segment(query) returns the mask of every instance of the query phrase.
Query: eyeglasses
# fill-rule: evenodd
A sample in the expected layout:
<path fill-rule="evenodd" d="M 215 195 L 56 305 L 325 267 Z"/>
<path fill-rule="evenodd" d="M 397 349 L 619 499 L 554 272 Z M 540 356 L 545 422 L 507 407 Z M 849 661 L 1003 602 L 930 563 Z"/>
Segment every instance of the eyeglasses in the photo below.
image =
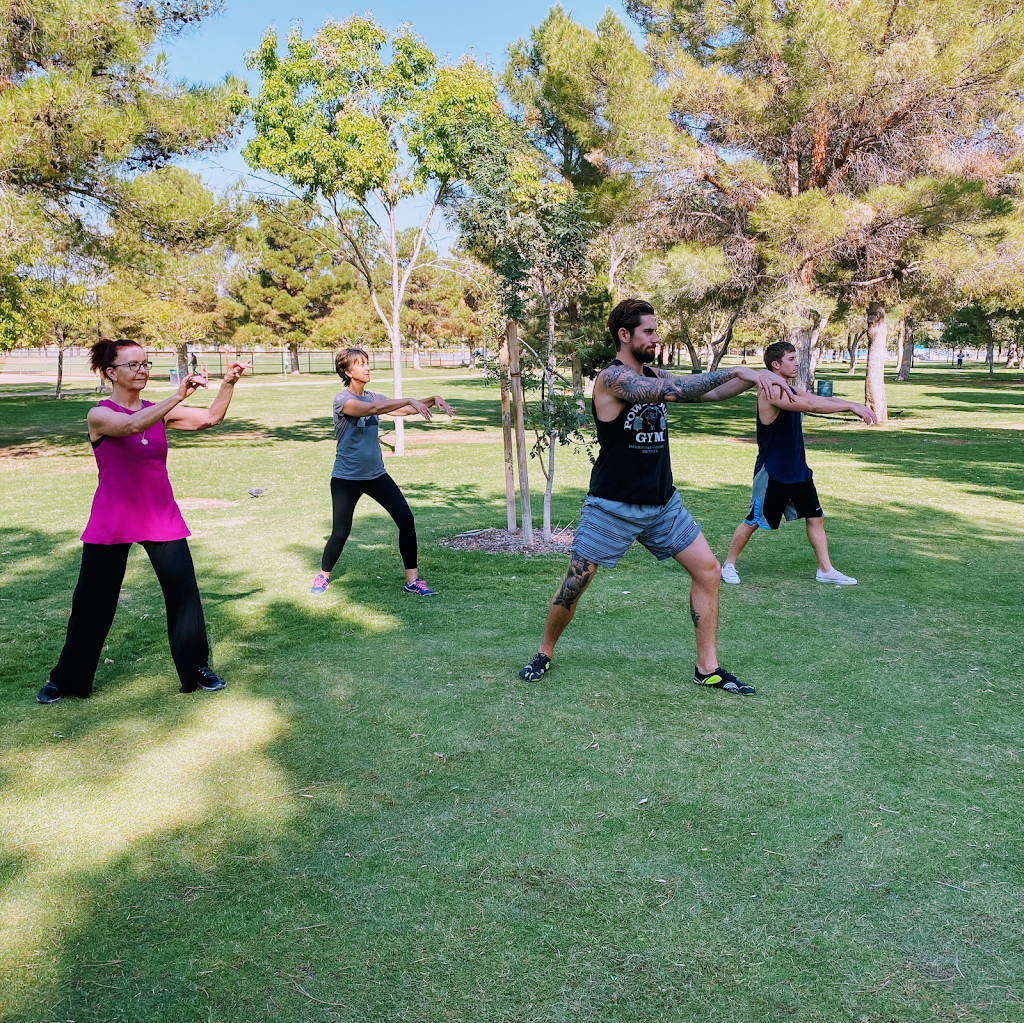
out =
<path fill-rule="evenodd" d="M 152 369 L 153 363 L 150 361 L 137 362 L 139 361 L 129 361 L 129 362 L 118 364 L 113 364 L 111 368 L 126 368 L 133 373 L 141 369 L 149 373 Z"/>

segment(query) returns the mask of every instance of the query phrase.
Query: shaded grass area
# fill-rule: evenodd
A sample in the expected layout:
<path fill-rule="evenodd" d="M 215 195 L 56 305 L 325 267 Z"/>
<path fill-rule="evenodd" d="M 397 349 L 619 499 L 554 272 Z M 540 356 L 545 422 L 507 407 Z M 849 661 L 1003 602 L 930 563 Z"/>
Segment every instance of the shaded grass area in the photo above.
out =
<path fill-rule="evenodd" d="M 693 645 L 683 573 L 635 548 L 614 571 L 600 570 L 543 683 L 525 684 L 514 673 L 533 652 L 563 561 L 448 551 L 433 543 L 440 535 L 504 522 L 500 445 L 441 442 L 432 453 L 385 461 L 417 512 L 423 576 L 443 594 L 433 602 L 404 598 L 393 525 L 371 502 L 360 505 L 353 534 L 325 599 L 307 594 L 329 524 L 330 387 L 239 389 L 226 430 L 172 437 L 171 473 L 177 496 L 237 499 L 236 507 L 186 512 L 217 664 L 230 683 L 224 694 L 176 695 L 156 582 L 141 550 L 135 550 L 93 699 L 39 707 L 31 699 L 59 651 L 95 476 L 80 426 L 89 402 L 0 401 L 0 695 L 4 715 L 0 1017 L 13 1020 L 581 1020 L 1016 1021 L 1024 1016 L 1021 849 L 1022 656 L 1016 623 L 1021 591 L 1021 393 L 976 389 L 976 401 L 943 400 L 941 382 L 927 375 L 889 394 L 908 420 L 874 432 L 842 421 L 809 420 L 806 428 L 835 563 L 862 581 L 850 590 L 815 585 L 813 556 L 798 524 L 752 540 L 740 563 L 743 586 L 722 588 L 722 662 L 759 688 L 745 701 L 691 686 Z M 672 410 L 676 482 L 720 557 L 749 497 L 753 400 Z M 449 388 L 461 418 L 435 424 L 454 436 L 499 426 L 493 390 L 469 379 Z M 553 518 L 574 522 L 590 469 L 584 456 L 563 458 Z M 860 384 L 837 377 L 837 392 L 855 395 Z"/>

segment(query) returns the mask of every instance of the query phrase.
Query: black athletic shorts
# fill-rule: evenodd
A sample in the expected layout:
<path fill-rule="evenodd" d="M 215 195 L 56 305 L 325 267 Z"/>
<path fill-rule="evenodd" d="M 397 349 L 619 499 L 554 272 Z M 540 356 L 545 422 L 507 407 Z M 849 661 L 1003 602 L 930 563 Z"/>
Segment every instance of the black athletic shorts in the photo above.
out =
<path fill-rule="evenodd" d="M 779 528 L 783 515 L 788 522 L 798 518 L 815 518 L 823 515 L 813 479 L 791 484 L 782 483 L 770 477 L 763 467 L 755 476 L 750 510 L 745 520 L 747 524 L 769 529 Z"/>

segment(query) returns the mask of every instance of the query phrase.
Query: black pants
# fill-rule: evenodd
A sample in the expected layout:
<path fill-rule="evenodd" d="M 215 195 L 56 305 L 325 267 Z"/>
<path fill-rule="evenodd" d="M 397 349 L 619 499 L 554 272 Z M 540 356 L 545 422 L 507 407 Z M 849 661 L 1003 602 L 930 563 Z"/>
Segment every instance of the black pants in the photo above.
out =
<path fill-rule="evenodd" d="M 90 693 L 102 648 L 114 619 L 131 543 L 101 544 L 84 543 L 79 581 L 75 589 L 65 643 L 56 666 L 51 670 L 49 679 L 66 696 L 87 697 Z M 185 539 L 164 542 L 142 541 L 161 586 L 165 600 L 170 648 L 183 692 L 197 689 L 196 670 L 209 664 L 209 648 L 200 597 L 189 547 Z"/>
<path fill-rule="evenodd" d="M 340 557 L 351 531 L 354 509 L 361 496 L 368 495 L 385 509 L 399 528 L 399 548 L 405 569 L 417 568 L 417 541 L 413 515 L 405 498 L 398 486 L 387 473 L 372 480 L 347 480 L 331 477 L 331 488 L 333 511 L 333 521 L 332 532 L 324 549 L 321 567 L 323 572 L 328 573 L 332 570 Z"/>

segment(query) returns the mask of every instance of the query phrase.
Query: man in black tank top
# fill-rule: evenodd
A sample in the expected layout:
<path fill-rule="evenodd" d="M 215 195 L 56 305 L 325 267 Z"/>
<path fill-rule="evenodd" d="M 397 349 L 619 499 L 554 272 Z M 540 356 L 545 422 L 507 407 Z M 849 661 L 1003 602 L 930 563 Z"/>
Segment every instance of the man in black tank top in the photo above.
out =
<path fill-rule="evenodd" d="M 550 603 L 539 653 L 519 672 L 522 678 L 535 682 L 548 671 L 556 642 L 573 617 L 578 600 L 601 565 L 614 566 L 636 539 L 660 560 L 674 558 L 691 576 L 690 604 L 697 649 L 694 682 L 744 696 L 755 691 L 719 666 L 716 652 L 720 567 L 699 527 L 684 507 L 673 485 L 669 455 L 667 402 L 707 402 L 730 399 L 768 376 L 743 366 L 685 377 L 651 367 L 659 340 L 654 308 L 644 300 L 632 299 L 617 304 L 608 321 L 618 357 L 598 375 L 591 404 L 600 448 L 574 541 L 568 571 Z"/>
<path fill-rule="evenodd" d="M 806 462 L 801 416 L 805 412 L 825 413 L 852 411 L 868 424 L 876 422 L 874 414 L 867 406 L 842 399 L 818 397 L 791 385 L 799 370 L 799 357 L 794 345 L 788 342 L 777 342 L 765 348 L 764 363 L 772 373 L 767 386 L 759 389 L 756 429 L 758 448 L 751 505 L 747 518 L 736 528 L 722 573 L 723 582 L 740 584 L 734 563 L 752 535 L 760 528 L 778 529 L 782 519 L 805 518 L 807 535 L 818 562 L 816 581 L 836 585 L 855 585 L 857 580 L 840 572 L 831 565 L 821 508 L 811 471 Z"/>

